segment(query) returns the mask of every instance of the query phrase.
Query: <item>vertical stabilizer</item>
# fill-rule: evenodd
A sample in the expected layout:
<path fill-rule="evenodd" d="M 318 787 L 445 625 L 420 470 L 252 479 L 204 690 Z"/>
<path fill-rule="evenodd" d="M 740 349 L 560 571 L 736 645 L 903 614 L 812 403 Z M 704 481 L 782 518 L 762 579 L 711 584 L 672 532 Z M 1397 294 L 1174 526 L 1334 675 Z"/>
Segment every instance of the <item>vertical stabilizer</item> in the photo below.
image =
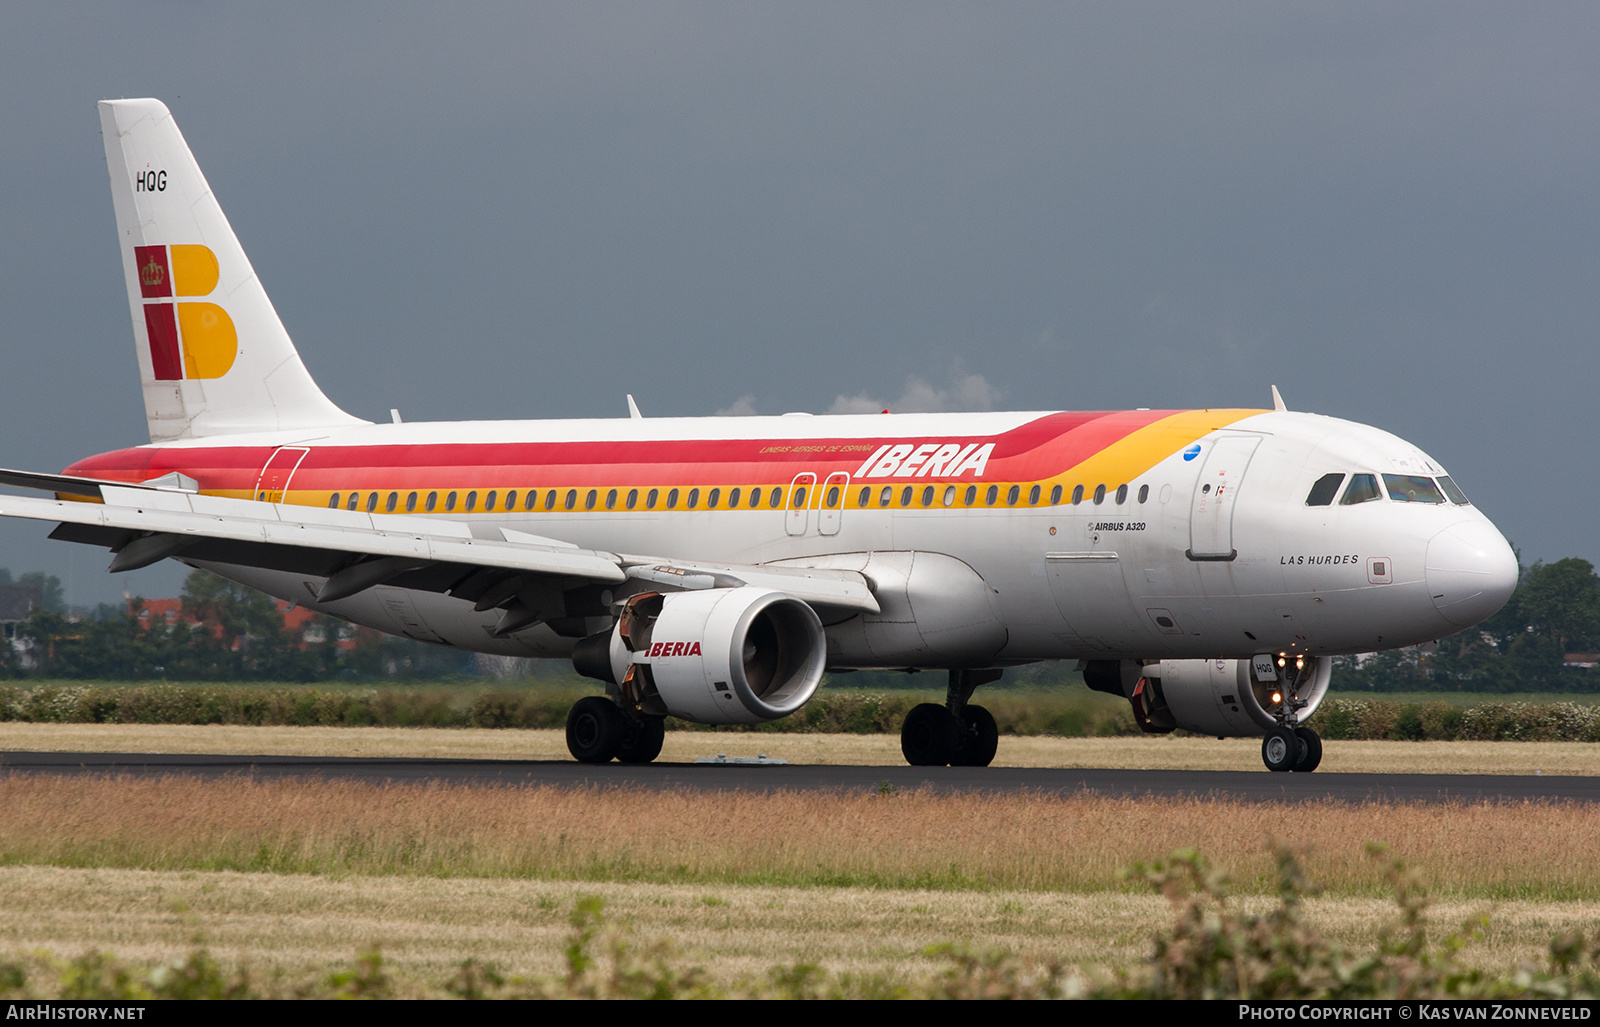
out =
<path fill-rule="evenodd" d="M 101 101 L 99 108 L 151 441 L 281 429 L 313 429 L 366 423 L 335 407 L 312 380 L 166 106 L 155 99 Z"/>

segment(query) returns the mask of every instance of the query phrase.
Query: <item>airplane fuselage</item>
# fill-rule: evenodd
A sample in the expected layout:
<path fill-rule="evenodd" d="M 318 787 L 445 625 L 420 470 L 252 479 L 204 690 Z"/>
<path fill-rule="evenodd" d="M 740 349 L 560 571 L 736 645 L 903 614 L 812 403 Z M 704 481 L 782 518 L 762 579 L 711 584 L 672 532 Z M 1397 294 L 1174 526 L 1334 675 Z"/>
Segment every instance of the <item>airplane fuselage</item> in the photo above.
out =
<path fill-rule="evenodd" d="M 1325 655 L 1393 648 L 1453 634 L 1497 610 L 1516 583 L 1516 562 L 1501 536 L 1477 509 L 1440 491 L 1444 469 L 1415 447 L 1379 429 L 1309 413 L 1231 410 L 682 418 L 385 424 L 327 430 L 218 436 L 117 450 L 76 463 L 66 473 L 133 483 L 180 473 L 205 495 L 463 521 L 485 539 L 505 528 L 598 550 L 733 564 L 787 564 L 861 571 L 878 586 L 883 612 L 846 616 L 827 625 L 830 664 L 840 667 L 982 666 L 1055 659 L 1243 657 L 1266 651 Z M 559 657 L 606 618 L 594 607 L 501 637 L 492 634 L 497 613 L 436 588 L 387 584 L 337 602 L 316 604 L 317 581 L 284 571 L 211 565 L 242 582 L 355 622 L 472 651 Z M 1342 474 L 1329 501 L 1308 506 L 1318 480 Z M 1359 474 L 1379 486 L 1367 501 L 1347 501 Z"/>

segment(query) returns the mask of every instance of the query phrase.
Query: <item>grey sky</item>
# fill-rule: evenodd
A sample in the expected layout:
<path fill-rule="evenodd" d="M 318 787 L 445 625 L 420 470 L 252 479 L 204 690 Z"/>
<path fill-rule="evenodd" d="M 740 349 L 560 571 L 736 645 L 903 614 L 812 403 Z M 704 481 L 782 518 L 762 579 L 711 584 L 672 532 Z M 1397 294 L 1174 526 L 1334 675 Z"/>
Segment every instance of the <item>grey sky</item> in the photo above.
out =
<path fill-rule="evenodd" d="M 630 391 L 648 414 L 931 407 L 1085 408 L 1264 405 L 1275 381 L 1290 405 L 1380 425 L 1431 451 L 1529 558 L 1600 557 L 1593 455 L 1600 279 L 1600 7 L 1580 4 L 936 4 L 200 5 L 7 4 L 0 12 L 6 250 L 0 257 L 0 465 L 54 470 L 87 453 L 145 440 L 95 102 L 106 96 L 158 96 L 171 107 L 312 371 L 334 401 L 367 418 L 399 406 L 408 419 L 622 415 Z M 164 569 L 113 580 L 101 552 L 43 541 L 44 527 L 0 525 L 0 565 L 70 575 L 75 602 L 175 592 L 180 574 Z"/>

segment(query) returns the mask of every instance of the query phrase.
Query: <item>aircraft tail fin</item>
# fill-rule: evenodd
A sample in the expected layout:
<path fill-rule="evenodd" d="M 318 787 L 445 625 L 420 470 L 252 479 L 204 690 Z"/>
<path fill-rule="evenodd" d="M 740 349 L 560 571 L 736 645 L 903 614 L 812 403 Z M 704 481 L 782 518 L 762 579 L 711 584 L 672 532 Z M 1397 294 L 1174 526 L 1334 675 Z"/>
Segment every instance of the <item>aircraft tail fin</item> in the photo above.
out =
<path fill-rule="evenodd" d="M 99 108 L 151 440 L 158 441 L 256 431 L 327 428 L 366 423 L 335 406 L 314 383 L 166 106 L 155 99 L 102 100 Z"/>

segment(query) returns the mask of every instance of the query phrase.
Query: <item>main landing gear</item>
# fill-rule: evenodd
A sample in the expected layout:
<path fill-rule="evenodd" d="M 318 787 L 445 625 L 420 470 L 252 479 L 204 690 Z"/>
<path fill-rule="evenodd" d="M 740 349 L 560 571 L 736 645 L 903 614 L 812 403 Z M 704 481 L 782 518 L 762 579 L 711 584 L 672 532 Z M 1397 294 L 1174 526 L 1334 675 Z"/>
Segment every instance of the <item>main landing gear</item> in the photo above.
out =
<path fill-rule="evenodd" d="M 660 753 L 664 740 L 664 717 L 632 717 L 608 696 L 588 696 L 577 701 L 569 712 L 566 727 L 567 743 L 572 756 L 580 762 L 602 764 L 614 759 L 627 764 L 644 764 L 653 761 Z"/>
<path fill-rule="evenodd" d="M 1262 743 L 1262 759 L 1268 770 L 1275 772 L 1295 772 L 1308 773 L 1316 769 L 1322 757 L 1322 743 L 1319 735 L 1311 728 L 1304 726 L 1292 728 L 1278 726 L 1268 731 Z"/>
<path fill-rule="evenodd" d="M 950 670 L 946 705 L 926 703 L 914 707 L 907 715 L 901 730 L 902 751 L 908 763 L 914 766 L 988 766 L 995 756 L 998 742 L 998 727 L 992 715 L 983 707 L 967 703 L 976 686 L 1000 679 L 1002 671 L 995 669 L 981 670 Z"/>

